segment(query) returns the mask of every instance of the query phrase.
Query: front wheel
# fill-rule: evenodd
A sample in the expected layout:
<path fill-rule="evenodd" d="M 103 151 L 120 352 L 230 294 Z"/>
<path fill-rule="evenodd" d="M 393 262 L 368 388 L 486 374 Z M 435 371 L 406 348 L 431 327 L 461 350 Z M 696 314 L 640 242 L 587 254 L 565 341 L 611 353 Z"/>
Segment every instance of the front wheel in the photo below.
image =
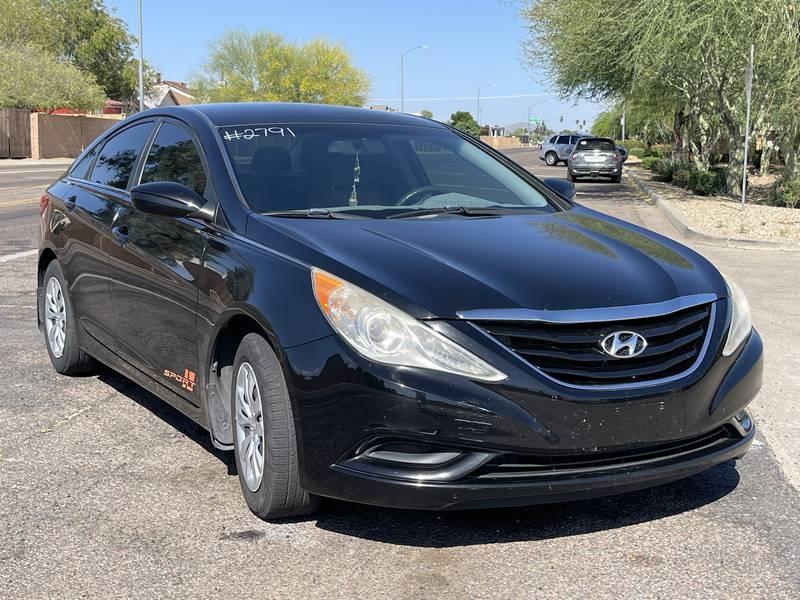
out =
<path fill-rule="evenodd" d="M 234 449 L 238 474 L 243 494 L 250 510 L 259 518 L 267 520 L 298 516 L 314 512 L 319 501 L 300 486 L 297 444 L 291 403 L 280 363 L 275 353 L 263 337 L 257 334 L 248 334 L 243 338 L 235 357 L 231 390 L 231 410 L 234 429 Z"/>
<path fill-rule="evenodd" d="M 611 178 L 611 181 L 614 183 L 621 183 L 621 173 L 617 175 L 616 175 Z"/>

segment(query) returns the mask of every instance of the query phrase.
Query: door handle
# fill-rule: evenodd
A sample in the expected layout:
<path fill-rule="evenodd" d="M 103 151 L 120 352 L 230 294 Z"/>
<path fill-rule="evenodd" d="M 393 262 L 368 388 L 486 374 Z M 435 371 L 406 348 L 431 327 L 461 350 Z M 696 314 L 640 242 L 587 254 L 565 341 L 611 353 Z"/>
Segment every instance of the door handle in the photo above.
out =
<path fill-rule="evenodd" d="M 120 244 L 124 244 L 128 242 L 129 237 L 129 233 L 128 226 L 124 225 L 123 226 L 113 227 L 112 229 L 112 233 L 115 238 Z"/>

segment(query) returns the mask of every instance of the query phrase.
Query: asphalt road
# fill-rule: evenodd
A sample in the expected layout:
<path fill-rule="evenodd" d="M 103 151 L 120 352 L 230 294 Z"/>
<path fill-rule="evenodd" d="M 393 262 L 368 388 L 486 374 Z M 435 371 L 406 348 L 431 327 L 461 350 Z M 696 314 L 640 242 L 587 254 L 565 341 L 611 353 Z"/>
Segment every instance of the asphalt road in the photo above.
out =
<path fill-rule="evenodd" d="M 799 421 L 791 406 L 800 389 L 796 353 L 790 352 L 799 327 L 793 292 L 798 283 L 797 261 L 778 255 L 709 247 L 698 248 L 742 282 L 767 345 L 767 383 L 753 406 L 762 430 L 751 452 L 738 463 L 729 462 L 689 479 L 649 490 L 604 499 L 525 509 L 439 513 L 387 510 L 330 501 L 311 519 L 272 525 L 252 517 L 241 498 L 231 455 L 212 450 L 206 433 L 150 394 L 112 372 L 76 379 L 58 376 L 51 368 L 35 320 L 35 256 L 17 254 L 36 246 L 38 212 L 34 201 L 41 193 L 41 183 L 13 178 L 1 166 L 0 188 L 15 189 L 13 196 L 0 190 L 0 305 L 5 314 L 0 345 L 0 598 L 131 597 L 366 598 L 370 597 L 503 598 L 796 598 L 800 596 L 800 497 L 787 476 L 793 473 L 791 431 Z M 653 207 L 624 184 L 580 182 L 578 201 L 634 222 L 670 232 Z M 513 156 L 541 175 L 564 174 L 564 168 L 544 168 L 528 153 Z M 10 198 L 24 196 L 29 190 L 29 204 L 9 206 Z"/>

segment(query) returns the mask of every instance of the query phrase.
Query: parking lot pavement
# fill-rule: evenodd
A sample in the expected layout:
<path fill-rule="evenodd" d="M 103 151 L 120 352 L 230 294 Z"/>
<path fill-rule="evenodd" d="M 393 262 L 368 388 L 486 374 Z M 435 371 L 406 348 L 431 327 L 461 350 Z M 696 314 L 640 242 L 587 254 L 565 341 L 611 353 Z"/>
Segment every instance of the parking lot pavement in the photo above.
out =
<path fill-rule="evenodd" d="M 145 391 L 110 371 L 93 377 L 68 378 L 57 375 L 49 364 L 41 334 L 35 328 L 35 256 L 25 256 L 0 263 L 0 303 L 5 317 L 0 338 L 0 596 L 5 598 L 86 597 L 226 597 L 243 594 L 256 598 L 365 598 L 369 597 L 572 598 L 797 598 L 800 594 L 800 500 L 775 453 L 780 441 L 760 435 L 748 456 L 685 480 L 645 491 L 597 500 L 523 509 L 436 513 L 387 510 L 329 501 L 311 519 L 269 525 L 251 516 L 241 498 L 232 457 L 211 448 L 207 433 Z M 767 373 L 781 374 L 771 363 L 794 365 L 770 358 L 783 342 L 775 332 L 786 314 L 783 290 L 791 275 L 773 281 L 771 267 L 723 253 L 724 267 L 741 279 L 753 302 L 756 320 L 767 340 Z M 652 217 L 644 204 L 620 185 L 618 200 L 592 188 L 606 184 L 579 183 L 582 202 L 644 222 Z M 799 389 L 789 373 L 779 383 L 767 383 L 758 400 L 758 413 Z M 771 284 L 778 290 L 774 309 L 758 300 Z"/>

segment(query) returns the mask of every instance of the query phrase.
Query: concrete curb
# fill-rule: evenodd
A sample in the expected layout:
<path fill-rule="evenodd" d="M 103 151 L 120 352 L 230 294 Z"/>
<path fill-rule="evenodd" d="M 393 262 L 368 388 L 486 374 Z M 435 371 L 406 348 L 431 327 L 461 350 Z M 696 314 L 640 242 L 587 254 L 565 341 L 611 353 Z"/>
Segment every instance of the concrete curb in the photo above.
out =
<path fill-rule="evenodd" d="M 792 244 L 762 240 L 753 240 L 737 238 L 729 238 L 711 235 L 698 231 L 687 224 L 679 214 L 670 206 L 668 201 L 651 189 L 649 185 L 642 178 L 628 170 L 624 172 L 639 190 L 649 197 L 655 205 L 677 230 L 686 238 L 710 244 L 729 247 L 771 250 L 779 250 L 789 252 L 800 252 L 800 246 Z"/>

